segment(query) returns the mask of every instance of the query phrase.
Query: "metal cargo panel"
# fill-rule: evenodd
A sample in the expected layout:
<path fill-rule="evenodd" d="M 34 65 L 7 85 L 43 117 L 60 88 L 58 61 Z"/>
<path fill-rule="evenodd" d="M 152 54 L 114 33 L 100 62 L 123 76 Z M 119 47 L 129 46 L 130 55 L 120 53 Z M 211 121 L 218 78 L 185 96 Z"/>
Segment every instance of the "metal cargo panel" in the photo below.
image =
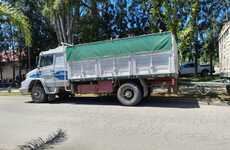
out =
<path fill-rule="evenodd" d="M 101 70 L 98 70 L 101 77 L 110 77 L 115 75 L 115 70 L 114 72 L 115 68 L 115 63 L 113 58 L 108 58 L 110 59 L 103 59 L 98 61 L 99 65 L 99 69 Z"/>
<path fill-rule="evenodd" d="M 135 56 L 134 59 L 133 67 L 134 69 L 134 74 L 138 76 L 139 75 L 157 74 L 162 74 L 166 73 L 167 74 L 171 73 L 170 70 L 170 57 L 171 53 L 157 53 L 157 54 L 139 55 Z"/>
<path fill-rule="evenodd" d="M 96 78 L 98 75 L 98 69 L 96 60 L 88 60 L 90 61 L 75 62 L 71 63 L 70 67 L 71 69 L 71 74 L 70 78 L 74 77 L 74 78 L 78 79 L 85 78 Z"/>
<path fill-rule="evenodd" d="M 67 72 L 71 73 L 67 76 L 69 76 L 69 79 L 74 78 L 79 79 L 83 77 L 82 74 L 81 63 L 73 62 L 69 65 L 69 70 L 71 70 L 71 72 L 69 71 Z"/>
<path fill-rule="evenodd" d="M 131 68 L 131 58 L 129 57 L 124 57 L 122 58 L 116 58 L 115 61 L 116 59 L 115 70 L 116 76 L 128 76 L 132 75 Z"/>
<path fill-rule="evenodd" d="M 69 71 L 69 79 L 74 80 L 83 80 L 90 79 L 97 80 L 95 79 L 114 78 L 120 78 L 118 77 L 128 78 L 131 76 L 159 76 L 157 75 L 166 76 L 171 76 L 171 75 L 176 77 L 178 73 L 178 69 L 177 50 L 176 43 L 172 34 L 171 37 L 171 45 L 170 49 L 165 51 L 159 51 L 155 50 L 149 51 L 144 51 L 140 53 L 130 53 L 125 56 L 114 55 L 114 56 L 97 57 L 85 60 L 86 59 L 75 59 L 67 61 Z M 76 49 L 72 55 L 78 55 L 78 50 Z M 143 38 L 147 38 L 144 35 Z"/>
<path fill-rule="evenodd" d="M 115 77 L 136 76 L 148 75 L 167 74 L 177 74 L 177 72 L 175 68 L 175 62 L 174 55 L 171 53 L 166 52 L 168 53 L 146 54 L 138 55 L 126 57 L 116 58 L 107 58 L 99 60 L 80 61 L 71 63 L 69 63 L 71 71 L 71 74 L 70 79 L 78 79 L 78 80 L 90 78 L 108 78 Z"/>
<path fill-rule="evenodd" d="M 140 56 L 135 56 L 134 58 L 134 62 L 133 69 L 136 75 L 140 75 L 151 74 L 153 71 L 152 56 L 150 55 L 138 55 Z"/>

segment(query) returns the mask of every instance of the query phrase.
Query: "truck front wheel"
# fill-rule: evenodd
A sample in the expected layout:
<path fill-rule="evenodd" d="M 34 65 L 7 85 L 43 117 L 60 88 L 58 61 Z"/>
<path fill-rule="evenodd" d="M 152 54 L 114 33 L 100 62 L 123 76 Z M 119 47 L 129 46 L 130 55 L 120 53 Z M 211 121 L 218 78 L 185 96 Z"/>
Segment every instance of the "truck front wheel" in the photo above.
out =
<path fill-rule="evenodd" d="M 31 94 L 33 102 L 38 103 L 46 102 L 48 100 L 48 96 L 45 92 L 42 86 L 40 85 L 34 85 L 32 88 L 32 93 Z"/>
<path fill-rule="evenodd" d="M 143 95 L 139 86 L 134 83 L 126 83 L 122 85 L 121 85 L 118 90 L 117 93 L 117 97 L 120 103 L 127 106 L 133 106 L 139 104 L 143 97 Z"/>

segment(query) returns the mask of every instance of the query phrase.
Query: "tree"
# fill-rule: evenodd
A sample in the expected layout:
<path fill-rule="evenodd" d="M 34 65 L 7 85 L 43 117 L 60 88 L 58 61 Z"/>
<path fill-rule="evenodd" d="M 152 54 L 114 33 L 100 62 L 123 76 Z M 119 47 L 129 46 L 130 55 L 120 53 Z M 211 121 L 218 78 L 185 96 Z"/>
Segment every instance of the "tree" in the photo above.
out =
<path fill-rule="evenodd" d="M 31 45 L 31 40 L 32 42 L 31 35 L 31 30 L 30 30 L 31 28 L 28 18 L 19 10 L 8 5 L 4 4 L 0 4 L 0 15 L 3 16 L 3 15 L 8 17 L 9 21 L 17 27 L 23 34 L 25 38 L 23 39 L 25 39 L 25 43 L 27 46 Z"/>
<path fill-rule="evenodd" d="M 27 64 L 27 67 L 30 68 L 29 66 L 33 67 L 32 68 L 36 67 L 36 58 L 39 54 L 42 51 L 57 47 L 58 44 L 56 34 L 53 28 L 50 24 L 49 20 L 45 17 L 43 15 L 41 11 L 43 7 L 44 1 L 42 0 L 35 0 L 37 1 L 31 0 L 18 0 L 16 1 L 12 1 L 11 4 L 16 7 L 19 8 L 30 21 L 31 23 L 31 36 L 33 40 L 30 47 L 28 52 L 31 56 L 27 59 L 30 59 L 31 64 Z M 24 48 L 24 46 L 22 42 L 20 42 L 20 38 L 19 36 L 18 43 L 18 47 L 20 50 Z M 24 64 L 20 64 L 20 66 L 22 65 Z"/>
<path fill-rule="evenodd" d="M 229 19 L 228 11 L 229 7 L 229 1 L 227 0 L 203 0 L 201 1 L 202 15 L 202 19 L 204 20 L 202 24 L 202 29 L 204 32 L 202 33 L 206 35 L 206 37 L 204 40 L 203 48 L 204 50 L 204 57 L 207 58 L 206 61 L 209 60 L 209 62 L 211 66 L 210 71 L 211 69 L 211 75 L 212 73 L 214 61 L 217 60 L 214 58 L 218 58 L 218 37 L 222 26 L 224 22 L 228 21 Z"/>
<path fill-rule="evenodd" d="M 180 61 L 184 61 L 186 57 L 189 57 L 190 53 L 188 50 L 192 40 L 190 38 L 190 34 L 192 30 L 192 26 L 190 25 L 189 24 L 189 16 L 191 16 L 191 5 L 190 1 L 176 0 L 165 0 L 167 1 L 161 0 L 151 0 L 151 10 L 150 25 L 152 32 L 171 31 L 174 35 L 176 39 L 176 40 L 179 44 L 179 48 L 178 51 L 179 55 L 179 59 Z"/>
<path fill-rule="evenodd" d="M 147 0 L 141 1 L 143 0 L 135 0 L 130 4 L 127 15 L 128 14 L 127 18 L 128 18 L 127 22 L 128 26 L 128 33 L 130 34 L 137 35 L 150 33 L 150 23 L 149 19 L 151 10 L 151 3 Z"/>
<path fill-rule="evenodd" d="M 198 71 L 198 23 L 197 25 L 198 21 L 198 18 L 200 10 L 200 0 L 195 0 L 192 4 L 191 20 L 191 35 L 193 40 L 192 45 L 193 50 L 195 59 L 195 75 L 197 75 Z"/>
<path fill-rule="evenodd" d="M 73 39 L 74 35 L 73 30 L 73 25 L 78 23 L 77 21 L 79 20 L 80 14 L 80 9 L 81 1 L 79 0 L 46 0 L 43 9 L 43 14 L 47 17 L 48 17 L 51 23 L 54 27 L 58 40 L 59 43 L 63 42 L 66 43 L 73 43 Z"/>
<path fill-rule="evenodd" d="M 82 8 L 81 15 L 80 19 L 77 25 L 78 25 L 78 31 L 74 32 L 77 33 L 79 40 L 80 43 L 91 42 L 101 40 L 109 39 L 112 35 L 112 31 L 113 21 L 115 13 L 115 9 L 113 4 L 106 0 L 93 0 L 89 2 L 82 4 Z"/>
<path fill-rule="evenodd" d="M 189 14 L 189 3 L 188 1 L 178 0 L 152 0 L 152 9 L 151 14 L 152 12 L 152 18 L 151 18 L 153 22 L 155 31 L 157 30 L 160 31 L 171 31 L 174 35 L 177 41 L 178 39 L 178 34 L 185 24 L 187 17 Z"/>
<path fill-rule="evenodd" d="M 11 7 L 10 5 L 5 4 L 1 3 L 0 6 L 0 16 L 3 16 L 7 17 L 3 20 L 9 22 L 10 30 L 10 32 L 12 36 L 12 41 L 11 45 L 13 48 L 16 43 L 14 39 L 14 34 L 13 36 L 14 29 L 13 31 L 13 26 L 16 26 L 19 31 L 19 35 L 21 32 L 24 36 L 24 42 L 26 46 L 30 46 L 32 41 L 31 34 L 31 27 L 28 19 L 19 9 Z M 15 79 L 15 64 L 13 61 L 13 79 Z M 1 73 L 1 80 L 2 78 L 2 68 L 0 69 Z"/>

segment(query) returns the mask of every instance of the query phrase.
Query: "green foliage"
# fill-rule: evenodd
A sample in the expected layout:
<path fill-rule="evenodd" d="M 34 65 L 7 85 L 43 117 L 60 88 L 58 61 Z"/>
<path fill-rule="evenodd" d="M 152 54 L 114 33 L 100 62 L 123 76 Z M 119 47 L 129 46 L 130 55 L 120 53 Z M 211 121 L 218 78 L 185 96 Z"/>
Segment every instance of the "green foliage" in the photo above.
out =
<path fill-rule="evenodd" d="M 0 4 L 0 16 L 6 16 L 8 17 L 10 22 L 16 26 L 22 33 L 25 37 L 24 40 L 25 38 L 25 43 L 27 46 L 31 45 L 32 40 L 31 35 L 31 27 L 29 21 L 29 20 L 21 11 L 6 4 Z"/>
<path fill-rule="evenodd" d="M 181 63 L 185 61 L 192 60 L 195 58 L 201 58 L 201 60 L 207 62 L 209 59 L 210 63 L 218 57 L 216 57 L 218 53 L 217 49 L 218 37 L 220 30 L 222 26 L 225 21 L 229 20 L 229 0 L 191 0 L 187 1 L 181 0 L 151 0 L 152 7 L 151 14 L 151 29 L 153 32 L 168 31 L 172 31 L 176 38 L 177 39 L 180 58 Z"/>
<path fill-rule="evenodd" d="M 26 42 L 27 44 L 32 43 L 32 49 L 38 49 L 42 50 L 57 46 L 62 42 L 74 44 L 103 40 L 112 38 L 123 37 L 145 34 L 152 32 L 171 31 L 175 36 L 177 40 L 180 58 L 181 63 L 185 61 L 192 60 L 196 57 L 205 62 L 209 61 L 211 62 L 217 58 L 217 49 L 218 37 L 222 24 L 229 19 L 229 4 L 228 0 L 142 0 L 118 0 L 114 1 L 110 0 L 36 0 L 4 0 L 13 6 L 21 10 L 27 18 L 22 17 L 18 20 L 25 23 L 21 24 L 17 21 L 15 15 L 12 20 L 16 20 L 15 23 L 18 24 L 23 34 L 29 33 L 28 29 L 32 28 L 32 35 L 33 43 L 29 42 L 32 37 L 25 36 Z M 28 21 L 32 24 L 30 28 Z M 20 13 L 13 12 L 19 15 Z M 19 36 L 18 39 L 23 38 Z M 197 53 L 194 55 L 194 51 Z"/>
<path fill-rule="evenodd" d="M 195 51 L 196 47 L 193 47 L 198 43 L 195 43 L 198 37 L 197 35 L 198 33 L 198 27 L 197 23 L 200 10 L 200 5 L 199 0 L 196 0 L 192 2 L 192 5 L 189 16 L 190 16 L 190 19 L 187 25 L 181 30 L 179 34 L 180 38 L 179 48 L 180 52 L 181 62 L 185 61 L 186 56 L 187 57 L 190 59 L 192 58 L 191 50 L 194 51 Z M 197 57 L 197 54 L 195 54 L 195 57 Z"/>
<path fill-rule="evenodd" d="M 191 39 L 190 40 L 192 28 L 190 27 L 186 28 L 183 26 L 187 26 L 186 20 L 187 18 L 185 17 L 189 16 L 191 9 L 189 6 L 189 2 L 181 0 L 165 0 L 167 1 L 159 0 L 152 0 L 152 4 L 153 6 L 151 11 L 152 15 L 151 19 L 152 23 L 152 30 L 153 32 L 166 31 L 171 31 L 175 36 L 176 40 L 180 43 L 179 50 L 179 54 L 181 59 L 183 59 L 185 55 L 187 55 L 186 51 L 187 47 L 190 43 Z"/>
<path fill-rule="evenodd" d="M 66 43 L 73 43 L 74 30 L 73 27 L 76 22 L 78 22 L 80 15 L 80 7 L 81 1 L 79 0 L 46 0 L 48 1 L 44 1 L 44 5 L 42 11 L 44 16 L 46 16 L 50 21 L 55 30 L 57 37 L 59 43 L 63 42 Z"/>

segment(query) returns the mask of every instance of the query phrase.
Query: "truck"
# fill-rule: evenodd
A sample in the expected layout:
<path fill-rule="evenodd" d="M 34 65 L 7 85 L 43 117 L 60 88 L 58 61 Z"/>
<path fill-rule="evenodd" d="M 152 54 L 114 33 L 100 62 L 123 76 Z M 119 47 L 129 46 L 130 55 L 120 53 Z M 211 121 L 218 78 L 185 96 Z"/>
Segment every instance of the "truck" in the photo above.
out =
<path fill-rule="evenodd" d="M 179 75 L 194 75 L 195 73 L 195 63 L 191 62 L 190 63 L 186 63 L 181 65 L 179 69 Z M 201 76 L 205 76 L 209 75 L 210 72 L 211 74 L 211 65 L 207 64 L 198 64 L 197 67 L 197 73 L 201 75 Z M 214 68 L 212 65 L 212 72 L 215 73 Z"/>
<path fill-rule="evenodd" d="M 230 80 L 230 22 L 226 22 L 223 26 L 219 35 L 218 43 L 219 47 L 219 60 L 220 76 L 225 79 L 229 84 Z M 226 86 L 226 91 L 227 89 L 228 94 L 230 94 L 230 85 Z"/>
<path fill-rule="evenodd" d="M 139 104 L 144 98 L 148 97 L 152 88 L 158 86 L 168 88 L 169 90 L 176 91 L 177 87 L 178 67 L 178 59 L 176 42 L 172 32 L 163 32 L 161 33 L 148 34 L 139 36 L 116 39 L 76 45 L 72 46 L 67 44 L 62 43 L 62 46 L 46 51 L 40 52 L 37 68 L 27 73 L 26 78 L 21 84 L 20 90 L 23 94 L 30 93 L 33 101 L 39 103 L 55 99 L 55 97 L 66 98 L 81 94 L 116 95 L 117 99 L 122 105 L 131 106 Z"/>

